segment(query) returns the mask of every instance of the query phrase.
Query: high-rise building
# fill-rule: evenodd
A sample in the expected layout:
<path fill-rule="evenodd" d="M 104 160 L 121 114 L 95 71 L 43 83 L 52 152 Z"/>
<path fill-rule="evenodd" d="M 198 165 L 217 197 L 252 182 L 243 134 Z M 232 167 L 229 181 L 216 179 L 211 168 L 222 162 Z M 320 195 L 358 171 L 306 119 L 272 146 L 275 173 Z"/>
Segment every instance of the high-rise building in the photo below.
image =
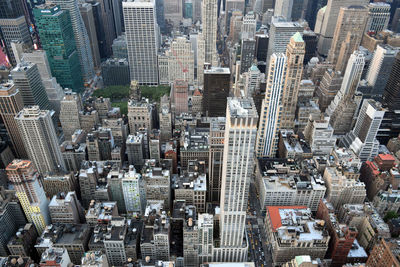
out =
<path fill-rule="evenodd" d="M 208 197 L 209 201 L 216 203 L 220 202 L 221 185 L 222 177 L 223 153 L 224 146 L 225 126 L 225 117 L 218 117 L 216 118 L 212 118 L 210 122 L 209 147 L 209 168 Z"/>
<path fill-rule="evenodd" d="M 217 62 L 217 51 L 216 47 L 217 37 L 217 22 L 218 16 L 217 12 L 218 6 L 218 0 L 204 0 L 201 5 L 202 11 L 201 15 L 202 17 L 202 26 L 203 24 L 202 33 L 205 42 L 204 49 L 204 61 L 213 65 Z"/>
<path fill-rule="evenodd" d="M 371 93 L 370 97 L 374 97 L 381 98 L 384 92 L 385 87 L 388 81 L 390 74 L 388 70 L 392 67 L 399 49 L 393 47 L 389 45 L 379 44 L 374 52 L 373 57 L 369 65 L 368 71 L 366 76 L 366 80 L 368 83 L 368 85 L 373 87 Z"/>
<path fill-rule="evenodd" d="M 204 70 L 204 75 L 203 98 L 203 114 L 207 116 L 212 117 L 224 116 L 226 111 L 226 100 L 229 95 L 230 89 L 230 70 L 227 68 L 221 68 L 213 67 L 208 70 Z"/>
<path fill-rule="evenodd" d="M 131 80 L 130 79 L 130 73 L 128 60 L 125 58 L 110 58 L 101 63 L 101 74 L 102 72 L 103 81 L 105 86 L 122 85 L 126 85 L 130 84 Z"/>
<path fill-rule="evenodd" d="M 295 114 L 297 106 L 298 95 L 302 76 L 303 64 L 304 57 L 305 51 L 305 44 L 300 33 L 298 32 L 292 36 L 289 43 L 287 47 L 286 54 L 287 61 L 286 66 L 286 75 L 283 88 L 282 95 L 282 113 L 280 121 L 280 129 L 293 129 L 295 122 Z"/>
<path fill-rule="evenodd" d="M 115 39 L 114 40 L 112 45 L 113 57 L 116 58 L 124 58 L 128 59 L 127 42 L 125 33 L 120 35 Z"/>
<path fill-rule="evenodd" d="M 17 196 L 20 201 L 28 222 L 33 222 L 39 234 L 41 234 L 47 225 L 51 223 L 50 218 L 48 203 L 43 186 L 39 178 L 39 174 L 32 161 L 27 160 L 15 160 L 7 166 L 6 170 L 8 179 L 14 186 Z"/>
<path fill-rule="evenodd" d="M 197 43 L 197 81 L 198 85 L 203 85 L 204 81 L 204 64 L 206 63 L 205 60 L 205 41 L 202 33 L 200 33 L 198 34 Z"/>
<path fill-rule="evenodd" d="M 14 118 L 23 108 L 23 104 L 21 95 L 19 91 L 14 84 L 10 83 L 1 84 L 0 89 L 0 115 L 5 126 L 12 143 L 14 152 L 17 157 L 22 158 L 27 158 L 27 153 L 24 146 L 23 141 L 19 132 L 17 124 Z"/>
<path fill-rule="evenodd" d="M 400 261 L 397 256 L 398 256 L 398 252 L 399 246 L 397 242 L 393 242 L 389 240 L 385 241 L 385 240 L 386 239 L 382 238 L 379 243 L 375 244 L 367 261 L 367 266 L 375 267 L 384 266 L 400 266 Z"/>
<path fill-rule="evenodd" d="M 164 14 L 165 20 L 166 20 L 171 23 L 174 28 L 178 28 L 180 23 L 183 18 L 183 1 L 179 0 L 165 0 L 164 3 Z"/>
<path fill-rule="evenodd" d="M 128 47 L 128 59 L 129 63 L 131 80 L 137 80 L 139 84 L 154 85 L 158 85 L 158 66 L 157 62 L 158 42 L 158 32 L 156 18 L 156 10 L 154 0 L 146 1 L 131 1 L 123 2 L 124 21 Z M 146 20 L 146 24 L 142 23 Z"/>
<path fill-rule="evenodd" d="M 326 111 L 326 112 L 330 118 L 330 123 L 334 129 L 335 134 L 345 134 L 350 131 L 353 123 L 353 117 L 359 105 L 359 100 L 355 97 L 355 93 L 359 83 L 364 66 L 365 62 L 363 53 L 357 50 L 356 49 L 349 59 L 346 70 L 341 87 L 337 94 Z"/>
<path fill-rule="evenodd" d="M 399 110 L 400 108 L 400 86 L 399 88 L 398 84 L 400 81 L 400 53 L 397 53 L 393 64 L 392 67 L 389 78 L 386 85 L 383 95 L 383 103 L 387 105 L 390 110 Z"/>
<path fill-rule="evenodd" d="M 365 99 L 362 105 L 354 128 L 351 132 L 347 134 L 343 140 L 342 140 L 345 146 L 353 150 L 354 153 L 359 156 L 362 161 L 371 160 L 378 155 L 379 143 L 376 139 L 376 136 L 383 118 L 385 111 L 381 106 L 381 104 L 372 99 Z"/>
<path fill-rule="evenodd" d="M 173 91 L 173 99 L 175 114 L 179 115 L 179 114 L 188 112 L 188 90 L 189 90 L 187 82 L 183 80 L 174 80 L 172 89 Z"/>
<path fill-rule="evenodd" d="M 19 88 L 24 106 L 38 105 L 42 109 L 51 109 L 50 103 L 41 79 L 40 73 L 36 64 L 28 62 L 22 62 L 16 66 L 10 73 L 12 77 L 14 83 L 17 88 Z"/>
<path fill-rule="evenodd" d="M 153 105 L 149 103 L 146 101 L 136 101 L 132 99 L 131 98 L 128 102 L 128 116 L 129 130 L 131 134 L 135 133 L 141 129 L 147 129 L 149 132 L 152 128 L 153 120 Z"/>
<path fill-rule="evenodd" d="M 390 4 L 383 2 L 370 2 L 367 7 L 369 11 L 367 24 L 366 25 L 365 32 L 372 32 L 377 33 L 387 29 L 389 23 L 390 15 Z"/>
<path fill-rule="evenodd" d="M 135 168 L 131 165 L 128 172 L 124 173 L 124 177 L 121 179 L 123 196 L 125 203 L 126 211 L 129 213 L 143 213 L 145 206 L 145 198 L 144 194 L 145 194 L 143 182 L 140 174 L 135 172 Z"/>
<path fill-rule="evenodd" d="M 121 1 L 105 0 L 101 0 L 97 1 L 93 1 L 99 3 L 99 16 L 102 26 L 104 33 L 104 39 L 105 43 L 103 45 L 103 57 L 110 57 L 112 53 L 112 49 L 111 49 L 113 41 L 117 36 L 121 34 L 121 29 L 117 29 L 121 26 L 121 20 L 120 16 L 122 12 L 122 8 Z"/>
<path fill-rule="evenodd" d="M 28 155 L 40 173 L 42 174 L 59 171 L 64 169 L 64 161 L 63 161 L 59 145 L 52 118 L 52 112 L 47 110 L 40 110 L 38 106 L 25 107 L 15 118 L 17 122 L 19 131 Z"/>
<path fill-rule="evenodd" d="M 22 1 L 16 0 L 18 1 L 7 1 L 7 3 L 2 3 L 3 7 L 7 6 L 5 10 L 4 8 L 2 14 L 0 17 L 0 27 L 2 34 L 2 38 L 4 42 L 8 56 L 8 59 L 11 64 L 15 66 L 17 62 L 15 57 L 11 46 L 11 42 L 15 42 L 17 41 L 21 42 L 24 46 L 28 47 L 32 46 L 32 42 L 26 19 L 23 13 L 23 6 Z M 12 7 L 12 11 L 8 10 Z"/>
<path fill-rule="evenodd" d="M 320 34 L 320 37 L 318 43 L 318 53 L 322 55 L 327 55 L 331 46 L 335 30 L 337 23 L 339 12 L 341 7 L 358 6 L 363 6 L 367 5 L 369 1 L 365 0 L 328 0 L 326 7 L 323 8 L 322 18 L 320 26 L 315 28 L 316 32 Z M 319 16 L 321 9 L 318 13 Z"/>
<path fill-rule="evenodd" d="M 63 88 L 69 88 L 78 91 L 83 88 L 82 72 L 81 71 L 79 57 L 76 44 L 70 15 L 68 11 L 60 10 L 59 6 L 51 5 L 39 5 L 34 11 L 36 23 L 40 36 L 42 47 L 46 52 L 52 74 L 57 80 Z"/>
<path fill-rule="evenodd" d="M 358 49 L 359 46 L 364 33 L 364 31 L 368 16 L 368 9 L 362 6 L 351 6 L 347 7 L 341 7 L 339 12 L 330 50 L 329 49 L 328 61 L 336 65 L 336 70 L 343 71 L 349 57 L 354 50 Z M 342 58 L 340 58 L 340 54 L 343 54 Z M 349 37 L 349 42 L 346 41 Z"/>
<path fill-rule="evenodd" d="M 275 157 L 277 151 L 278 139 L 278 135 L 280 127 L 280 121 L 279 119 L 282 112 L 282 104 L 281 102 L 283 86 L 285 81 L 287 59 L 285 55 L 281 53 L 274 54 L 271 57 L 269 66 L 265 97 L 262 103 L 262 107 L 260 115 L 256 145 L 256 156 L 261 157 L 266 156 Z"/>
<path fill-rule="evenodd" d="M 310 117 L 304 133 L 305 138 L 308 142 L 314 155 L 329 156 L 335 146 L 337 139 L 333 135 L 334 130 L 329 123 L 329 118 L 323 115 L 319 118 L 314 118 Z"/>
<path fill-rule="evenodd" d="M 241 32 L 241 38 L 244 39 L 253 39 L 255 38 L 256 30 L 256 15 L 254 12 L 250 11 L 243 17 Z"/>
<path fill-rule="evenodd" d="M 252 98 L 228 98 L 227 104 L 224 149 L 221 190 L 221 200 L 220 205 L 221 209 L 220 230 L 220 247 L 215 249 L 214 259 L 220 262 L 241 262 L 245 261 L 247 257 L 248 245 L 244 236 L 245 232 L 245 224 L 247 204 L 249 193 L 250 178 L 253 171 L 254 161 L 253 157 L 257 131 L 257 127 L 258 115 Z"/>
<path fill-rule="evenodd" d="M 42 50 L 33 50 L 33 51 L 22 54 L 22 60 L 33 63 L 37 65 L 38 69 L 43 85 L 44 86 L 52 109 L 56 111 L 58 115 L 60 111 L 60 102 L 64 95 L 63 88 L 58 84 L 56 78 L 52 77 L 50 66 L 47 55 L 46 51 Z"/>
<path fill-rule="evenodd" d="M 49 204 L 49 210 L 52 223 L 71 224 L 77 224 L 84 223 L 85 218 L 84 215 L 84 211 L 76 195 L 76 192 L 72 191 L 73 192 L 61 192 L 58 194 L 53 196 Z"/>
<path fill-rule="evenodd" d="M 177 37 L 170 43 L 170 48 L 167 52 L 168 60 L 168 70 L 169 82 L 176 80 L 183 80 L 187 82 L 192 85 L 194 84 L 194 53 L 191 42 L 184 37 Z"/>
<path fill-rule="evenodd" d="M 79 95 L 71 91 L 66 91 L 65 95 L 61 103 L 60 117 L 59 117 L 62 128 L 64 135 L 65 140 L 71 140 L 72 136 L 77 129 L 80 129 L 81 125 L 80 124 L 80 118 L 79 114 L 82 109 L 81 99 Z"/>
<path fill-rule="evenodd" d="M 256 42 L 254 38 L 249 38 L 251 39 L 242 39 L 241 44 L 240 66 L 240 74 L 247 72 L 252 65 L 254 61 L 255 50 L 256 46 Z"/>
<path fill-rule="evenodd" d="M 297 32 L 303 33 L 303 27 L 297 22 L 291 22 L 287 21 L 281 17 L 273 17 L 270 28 L 268 49 L 266 62 L 269 64 L 269 60 L 273 53 L 285 53 L 291 37 Z"/>
<path fill-rule="evenodd" d="M 94 67 L 98 69 L 100 66 L 101 62 L 99 49 L 98 45 L 98 41 L 95 21 L 93 13 L 93 8 L 91 4 L 87 3 L 80 3 L 79 8 L 85 27 L 87 31 L 90 43 L 93 61 Z"/>
<path fill-rule="evenodd" d="M 130 135 L 127 137 L 126 144 L 126 152 L 128 157 L 128 161 L 129 165 L 133 165 L 135 166 L 137 170 L 139 170 L 143 167 L 144 163 L 144 159 L 148 157 L 145 156 L 144 147 L 144 138 L 143 134 L 139 133 L 134 134 L 136 135 Z"/>
<path fill-rule="evenodd" d="M 318 98 L 318 102 L 320 110 L 323 112 L 327 109 L 330 104 L 335 97 L 338 91 L 340 90 L 343 79 L 343 78 L 340 71 L 335 71 L 332 69 L 327 69 L 323 75 L 320 84 L 317 88 L 315 93 Z"/>
<path fill-rule="evenodd" d="M 88 34 L 86 29 L 81 15 L 79 10 L 78 1 L 76 0 L 53 0 L 52 3 L 53 3 L 63 10 L 69 11 L 76 47 L 79 58 L 83 80 L 87 82 L 93 79 L 94 75 L 94 66 L 91 48 L 89 39 Z"/>

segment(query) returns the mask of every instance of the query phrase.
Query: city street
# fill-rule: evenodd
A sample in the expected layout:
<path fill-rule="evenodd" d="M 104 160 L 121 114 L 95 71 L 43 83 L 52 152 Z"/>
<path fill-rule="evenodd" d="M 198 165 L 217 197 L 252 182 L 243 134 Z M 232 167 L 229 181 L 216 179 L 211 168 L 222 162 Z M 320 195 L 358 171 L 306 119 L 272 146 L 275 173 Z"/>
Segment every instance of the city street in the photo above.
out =
<path fill-rule="evenodd" d="M 249 256 L 248 261 L 254 262 L 256 267 L 268 267 L 273 266 L 270 253 L 269 253 L 267 248 L 266 239 L 260 205 L 257 192 L 256 191 L 254 181 L 252 181 L 250 185 L 249 194 L 249 198 L 247 214 L 246 225 L 247 234 L 249 242 Z"/>

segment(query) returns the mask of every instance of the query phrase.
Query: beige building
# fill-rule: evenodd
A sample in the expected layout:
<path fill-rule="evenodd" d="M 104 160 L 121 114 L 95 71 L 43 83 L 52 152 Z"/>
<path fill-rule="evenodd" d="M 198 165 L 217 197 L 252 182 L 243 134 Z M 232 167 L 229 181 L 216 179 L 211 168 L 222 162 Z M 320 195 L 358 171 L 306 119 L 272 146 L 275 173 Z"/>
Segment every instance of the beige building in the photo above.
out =
<path fill-rule="evenodd" d="M 67 91 L 61 102 L 60 107 L 60 120 L 64 135 L 65 140 L 71 140 L 71 136 L 74 134 L 75 130 L 80 129 L 80 118 L 79 114 L 82 110 L 82 105 L 80 97 L 77 93 L 71 91 Z"/>
<path fill-rule="evenodd" d="M 293 129 L 295 122 L 295 114 L 297 106 L 298 95 L 302 76 L 304 53 L 305 55 L 305 44 L 300 33 L 298 32 L 292 36 L 286 50 L 287 64 L 285 83 L 283 88 L 282 97 L 282 113 L 280 121 L 281 124 L 280 129 Z"/>
<path fill-rule="evenodd" d="M 57 195 L 53 196 L 49 204 L 50 215 L 52 223 L 75 224 L 84 223 L 84 212 L 82 207 L 77 197 L 75 192 L 62 192 Z"/>
<path fill-rule="evenodd" d="M 136 101 L 132 99 L 128 101 L 128 113 L 129 131 L 130 133 L 134 133 L 140 130 L 141 129 L 147 129 L 148 131 L 152 129 L 152 116 L 153 108 L 152 104 L 148 103 L 148 100 L 146 100 Z"/>
<path fill-rule="evenodd" d="M 23 108 L 23 104 L 21 95 L 19 91 L 14 84 L 10 83 L 0 84 L 0 115 L 2 119 L 12 143 L 16 156 L 20 158 L 27 158 L 27 153 L 24 146 L 22 138 L 19 132 L 16 120 L 14 118 Z"/>
<path fill-rule="evenodd" d="M 183 37 L 176 37 L 171 43 L 169 49 L 166 54 L 168 57 L 168 73 L 169 81 L 180 80 L 185 80 L 188 84 L 193 85 L 194 83 L 194 53 L 191 42 L 187 38 Z"/>
<path fill-rule="evenodd" d="M 77 182 L 73 172 L 71 172 L 67 174 L 53 175 L 49 174 L 44 176 L 42 181 L 44 189 L 46 193 L 46 196 L 51 199 L 54 195 L 56 195 L 61 192 L 67 192 L 74 191 L 76 190 Z"/>

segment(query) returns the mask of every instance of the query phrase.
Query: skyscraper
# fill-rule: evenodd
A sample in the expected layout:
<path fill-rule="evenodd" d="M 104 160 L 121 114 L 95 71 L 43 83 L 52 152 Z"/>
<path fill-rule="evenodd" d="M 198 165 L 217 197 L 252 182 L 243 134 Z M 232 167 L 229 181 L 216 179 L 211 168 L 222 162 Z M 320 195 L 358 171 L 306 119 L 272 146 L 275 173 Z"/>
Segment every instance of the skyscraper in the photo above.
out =
<path fill-rule="evenodd" d="M 48 207 L 48 201 L 46 197 L 45 192 L 39 178 L 39 174 L 32 162 L 28 160 L 15 160 L 7 166 L 6 170 L 8 179 L 13 185 L 16 191 L 16 194 L 21 204 L 27 219 L 29 222 L 33 222 L 39 234 L 41 234 L 47 225 L 50 224 L 50 215 Z"/>
<path fill-rule="evenodd" d="M 254 38 L 249 38 L 251 39 L 242 39 L 241 46 L 240 66 L 240 74 L 247 72 L 252 65 L 254 61 L 255 50 L 256 46 L 256 42 Z"/>
<path fill-rule="evenodd" d="M 374 52 L 373 57 L 369 65 L 369 68 L 366 77 L 368 84 L 373 87 L 371 94 L 371 97 L 377 97 L 379 98 L 383 96 L 384 90 L 389 78 L 390 74 L 388 70 L 392 67 L 399 49 L 391 46 L 383 44 L 379 44 Z"/>
<path fill-rule="evenodd" d="M 328 60 L 329 61 L 334 64 L 338 63 L 335 70 L 343 71 L 342 66 L 346 66 L 348 58 L 354 50 L 358 49 L 363 35 L 368 16 L 368 9 L 362 6 L 350 6 L 348 7 L 341 7 L 338 16 L 336 26 L 334 33 L 331 47 L 329 51 Z M 344 58 L 339 62 L 339 53 L 345 53 Z M 345 42 L 349 34 L 351 35 L 350 42 Z M 340 51 L 342 50 L 348 50 L 346 51 Z"/>
<path fill-rule="evenodd" d="M 225 117 L 218 117 L 216 118 L 212 118 L 210 122 L 209 148 L 209 172 L 208 193 L 208 197 L 209 201 L 215 203 L 219 203 L 220 201 L 222 175 L 223 155 L 225 135 Z"/>
<path fill-rule="evenodd" d="M 71 19 L 68 11 L 62 10 L 57 6 L 53 5 L 40 5 L 34 10 L 34 14 L 42 45 L 43 48 L 46 52 L 52 74 L 57 80 L 63 88 L 69 88 L 78 91 L 83 88 L 82 72 L 81 71 L 79 57 L 77 50 Z"/>
<path fill-rule="evenodd" d="M 181 0 L 165 0 L 164 3 L 164 12 L 165 20 L 169 21 L 173 26 L 174 27 L 179 27 L 180 22 L 183 18 L 183 1 Z"/>
<path fill-rule="evenodd" d="M 384 91 L 383 98 L 383 102 L 387 105 L 390 110 L 399 110 L 400 108 L 400 88 L 398 85 L 400 81 L 400 53 L 397 53 L 390 74 L 389 78 Z"/>
<path fill-rule="evenodd" d="M 217 51 L 216 47 L 217 37 L 217 21 L 218 17 L 217 13 L 218 5 L 218 0 L 202 0 L 202 23 L 203 27 L 202 32 L 205 43 L 204 51 L 204 58 L 205 62 L 215 65 L 217 58 Z"/>
<path fill-rule="evenodd" d="M 297 22 L 290 22 L 285 20 L 281 17 L 273 17 L 270 28 L 269 37 L 268 51 L 267 56 L 267 65 L 270 58 L 273 53 L 285 53 L 289 42 L 291 37 L 297 32 L 303 33 L 303 27 Z"/>
<path fill-rule="evenodd" d="M 0 84 L 0 115 L 6 128 L 12 143 L 15 155 L 19 158 L 27 158 L 27 155 L 20 133 L 19 133 L 17 124 L 14 118 L 23 108 L 23 104 L 21 95 L 19 91 L 14 84 L 10 83 L 5 84 Z"/>
<path fill-rule="evenodd" d="M 328 0 L 325 10 L 324 10 L 321 27 L 320 29 L 315 29 L 320 35 L 318 46 L 318 53 L 322 55 L 327 55 L 332 43 L 333 38 L 335 30 L 335 28 L 338 18 L 340 7 L 359 6 L 363 6 L 368 4 L 369 0 Z"/>
<path fill-rule="evenodd" d="M 51 109 L 50 103 L 44 86 L 43 85 L 39 71 L 37 65 L 33 63 L 29 62 L 20 62 L 10 73 L 14 83 L 16 87 L 20 90 L 24 106 L 37 105 L 42 109 Z"/>
<path fill-rule="evenodd" d="M 204 89 L 203 98 L 203 113 L 207 116 L 212 117 L 225 116 L 226 106 L 226 100 L 229 95 L 230 89 L 230 72 L 229 68 L 221 68 L 213 67 L 208 70 L 204 70 L 204 82 L 203 91 Z"/>
<path fill-rule="evenodd" d="M 194 53 L 191 42 L 184 37 L 177 37 L 170 43 L 170 48 L 167 52 L 168 58 L 168 68 L 169 82 L 179 79 L 184 80 L 191 85 L 195 84 L 194 83 Z"/>
<path fill-rule="evenodd" d="M 342 85 L 339 91 L 331 103 L 326 112 L 330 118 L 330 123 L 334 129 L 335 134 L 345 134 L 350 131 L 353 121 L 353 117 L 359 104 L 358 100 L 355 97 L 355 93 L 359 83 L 365 62 L 364 55 L 361 51 L 356 50 L 350 57 L 343 80 Z"/>
<path fill-rule="evenodd" d="M 79 114 L 82 109 L 81 99 L 79 95 L 71 91 L 67 91 L 61 102 L 60 116 L 59 117 L 62 128 L 64 135 L 64 140 L 71 140 L 72 136 L 76 130 L 81 128 L 80 123 L 80 119 Z"/>
<path fill-rule="evenodd" d="M 128 54 L 128 58 L 130 69 L 130 76 L 131 80 L 137 80 L 139 84 L 152 85 L 158 85 L 158 72 L 157 55 L 158 49 L 156 13 L 154 0 L 145 1 L 145 0 L 134 1 L 130 0 L 126 2 L 123 2 L 123 9 L 125 29 L 127 40 Z M 146 21 L 145 25 L 142 23 Z"/>
<path fill-rule="evenodd" d="M 280 129 L 293 129 L 295 122 L 295 114 L 297 106 L 297 102 L 299 89 L 302 76 L 303 64 L 304 57 L 305 51 L 305 44 L 299 32 L 298 32 L 292 36 L 286 50 L 287 64 L 286 76 L 282 94 L 282 108 L 281 124 Z"/>
<path fill-rule="evenodd" d="M 49 173 L 64 170 L 64 162 L 61 153 L 57 137 L 52 119 L 52 112 L 45 110 L 40 110 L 38 106 L 25 107 L 15 118 L 17 122 L 20 134 L 29 157 L 33 162 L 38 170 L 41 174 Z"/>
<path fill-rule="evenodd" d="M 71 18 L 71 22 L 75 40 L 77 53 L 78 53 L 81 69 L 83 79 L 87 82 L 94 78 L 94 66 L 89 38 L 81 15 L 79 10 L 78 1 L 76 0 L 52 0 L 52 3 L 56 4 L 63 10 L 68 10 Z"/>
<path fill-rule="evenodd" d="M 248 245 L 244 236 L 245 232 L 245 224 L 247 204 L 249 193 L 250 179 L 253 172 L 254 161 L 253 157 L 257 131 L 257 127 L 258 115 L 252 98 L 228 98 L 226 116 L 224 150 L 221 191 L 221 200 L 220 205 L 221 209 L 220 230 L 220 247 L 215 249 L 216 260 L 224 262 L 241 262 L 245 261 L 247 257 Z"/>
<path fill-rule="evenodd" d="M 353 150 L 355 154 L 359 156 L 362 161 L 372 160 L 376 156 L 378 155 L 379 143 L 376 139 L 376 136 L 383 118 L 385 111 L 382 107 L 380 103 L 372 99 L 365 99 L 361 107 L 357 121 L 353 130 L 345 136 L 345 137 L 342 141 L 345 146 Z"/>
<path fill-rule="evenodd" d="M 100 7 L 100 17 L 102 21 L 102 24 L 104 28 L 105 44 L 105 52 L 106 52 L 105 56 L 109 57 L 112 55 L 112 51 L 111 47 L 114 39 L 118 36 L 117 33 L 118 29 L 115 26 L 119 27 L 120 23 L 118 23 L 118 18 L 120 10 L 119 9 L 120 1 L 110 0 L 98 0 Z"/>
<path fill-rule="evenodd" d="M 101 63 L 100 54 L 98 45 L 98 41 L 96 27 L 92 5 L 88 3 L 81 3 L 79 6 L 80 12 L 87 31 L 90 43 L 92 55 L 94 66 L 95 68 L 99 68 Z M 96 26 L 99 27 L 99 25 Z"/>
<path fill-rule="evenodd" d="M 389 23 L 390 15 L 390 4 L 383 2 L 370 2 L 367 7 L 369 11 L 367 24 L 365 30 L 367 32 L 374 32 L 376 33 L 384 30 L 387 29 Z"/>
<path fill-rule="evenodd" d="M 282 112 L 282 104 L 281 102 L 283 86 L 285 81 L 286 73 L 287 57 L 281 53 L 273 54 L 271 57 L 268 71 L 265 98 L 263 99 L 257 136 L 256 147 L 256 156 L 259 157 L 267 156 L 274 157 L 276 156 L 278 141 L 278 135 L 280 127 L 280 123 L 279 119 Z"/>

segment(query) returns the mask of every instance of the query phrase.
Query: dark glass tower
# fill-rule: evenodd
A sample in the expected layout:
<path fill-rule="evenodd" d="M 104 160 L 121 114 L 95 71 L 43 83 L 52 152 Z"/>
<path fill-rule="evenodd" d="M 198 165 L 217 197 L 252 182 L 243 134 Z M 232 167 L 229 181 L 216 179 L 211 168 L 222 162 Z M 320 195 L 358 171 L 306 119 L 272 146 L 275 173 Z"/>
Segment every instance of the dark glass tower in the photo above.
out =
<path fill-rule="evenodd" d="M 386 104 L 390 111 L 391 110 L 400 110 L 400 53 L 398 53 L 395 58 L 390 75 L 383 94 L 383 103 Z"/>

